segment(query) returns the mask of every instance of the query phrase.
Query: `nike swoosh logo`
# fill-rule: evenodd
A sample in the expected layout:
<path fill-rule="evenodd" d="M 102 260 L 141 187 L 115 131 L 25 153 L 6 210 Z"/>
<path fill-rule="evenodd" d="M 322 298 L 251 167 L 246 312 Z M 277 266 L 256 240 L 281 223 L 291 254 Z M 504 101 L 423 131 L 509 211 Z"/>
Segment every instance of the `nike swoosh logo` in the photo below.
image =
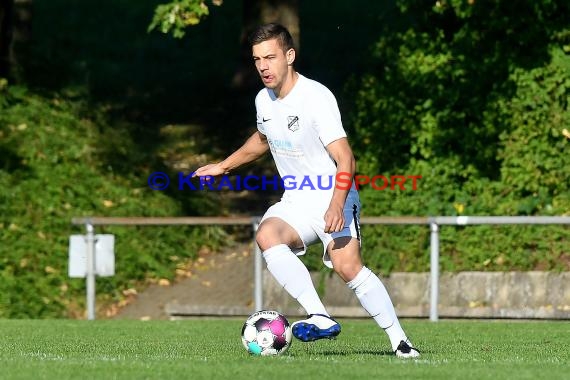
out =
<path fill-rule="evenodd" d="M 268 119 L 262 118 L 263 122 L 266 122 L 271 120 L 272 119 Z"/>

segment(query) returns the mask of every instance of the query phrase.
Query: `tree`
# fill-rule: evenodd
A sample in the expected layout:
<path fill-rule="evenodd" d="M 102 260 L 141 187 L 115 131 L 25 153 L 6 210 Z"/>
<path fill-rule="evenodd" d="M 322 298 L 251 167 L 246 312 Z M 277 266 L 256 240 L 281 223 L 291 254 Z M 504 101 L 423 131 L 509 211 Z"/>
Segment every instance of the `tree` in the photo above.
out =
<path fill-rule="evenodd" d="M 31 33 L 32 0 L 0 0 L 0 78 L 12 78 L 17 75 L 15 72 L 17 59 L 14 47 L 14 43 L 22 43 L 29 40 Z"/>
<path fill-rule="evenodd" d="M 148 31 L 157 30 L 165 34 L 170 33 L 176 38 L 180 38 L 184 37 L 186 28 L 190 26 L 198 24 L 209 15 L 210 9 L 205 0 L 176 0 L 156 7 L 153 19 L 148 29 Z M 288 27 L 296 42 L 299 43 L 299 31 L 298 0 L 243 0 L 243 17 L 245 29 L 249 29 L 253 24 L 261 23 L 278 22 Z M 223 0 L 211 0 L 212 5 L 219 6 L 223 5 Z"/>
<path fill-rule="evenodd" d="M 248 88 L 257 85 L 258 79 L 255 73 L 251 68 L 251 50 L 248 43 L 247 38 L 251 31 L 260 24 L 275 22 L 279 23 L 288 28 L 294 40 L 297 51 L 300 45 L 300 28 L 299 23 L 298 0 L 243 0 L 243 7 L 242 20 L 243 26 L 240 38 L 241 48 L 241 55 L 240 64 L 235 74 L 232 82 L 235 87 L 244 87 Z"/>
<path fill-rule="evenodd" d="M 248 87 L 258 82 L 251 68 L 251 53 L 247 41 L 247 37 L 254 27 L 260 24 L 275 22 L 282 24 L 290 30 L 298 50 L 300 45 L 300 34 L 298 0 L 243 0 L 242 22 L 243 28 L 240 36 L 241 52 L 240 64 L 235 74 L 232 82 L 235 87 Z M 166 34 L 170 34 L 175 38 L 183 38 L 188 27 L 198 24 L 210 14 L 210 8 L 205 0 L 175 0 L 171 2 L 156 7 L 152 22 L 149 26 L 149 31 L 156 30 Z M 215 6 L 221 6 L 224 0 L 211 0 L 210 3 Z"/>
<path fill-rule="evenodd" d="M 1 0 L 0 3 L 0 78 L 5 78 L 9 76 L 11 57 L 12 31 L 13 29 L 13 16 L 14 0 Z"/>
<path fill-rule="evenodd" d="M 171 33 L 176 38 L 180 38 L 184 37 L 186 27 L 199 24 L 202 19 L 209 15 L 209 8 L 205 1 L 201 0 L 176 0 L 156 7 L 153 19 L 148 29 L 150 31 L 157 29 L 163 33 Z M 220 6 L 224 0 L 212 0 L 211 3 L 216 6 Z"/>

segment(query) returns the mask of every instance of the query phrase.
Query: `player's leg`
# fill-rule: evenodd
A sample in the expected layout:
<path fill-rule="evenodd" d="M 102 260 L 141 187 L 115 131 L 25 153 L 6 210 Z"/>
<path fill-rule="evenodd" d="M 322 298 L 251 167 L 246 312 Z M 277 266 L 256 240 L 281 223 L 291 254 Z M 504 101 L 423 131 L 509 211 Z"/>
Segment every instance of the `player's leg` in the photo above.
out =
<path fill-rule="evenodd" d="M 280 218 L 272 216 L 264 219 L 260 225 L 256 236 L 256 240 L 261 250 L 268 269 L 278 283 L 294 298 L 298 301 L 308 314 L 328 314 L 315 288 L 307 268 L 292 250 L 292 248 L 302 250 L 304 247 L 304 243 L 296 229 Z"/>
<path fill-rule="evenodd" d="M 387 334 L 394 352 L 401 357 L 416 357 L 420 354 L 412 346 L 400 324 L 391 300 L 383 284 L 376 274 L 362 264 L 360 249 L 360 242 L 352 236 L 344 236 L 336 238 L 328 244 L 327 251 L 335 271 L 355 293 L 361 304 L 373 318 L 376 322 Z"/>
<path fill-rule="evenodd" d="M 305 251 L 307 245 L 319 239 L 309 221 L 311 217 L 306 211 L 311 208 L 301 207 L 293 202 L 281 201 L 270 208 L 264 216 L 257 233 L 257 242 L 263 252 L 268 269 L 279 283 L 298 301 L 308 314 L 307 319 L 293 323 L 292 330 L 294 336 L 303 341 L 310 341 L 318 339 L 335 337 L 340 332 L 340 325 L 330 317 L 316 291 L 309 272 L 297 255 Z"/>

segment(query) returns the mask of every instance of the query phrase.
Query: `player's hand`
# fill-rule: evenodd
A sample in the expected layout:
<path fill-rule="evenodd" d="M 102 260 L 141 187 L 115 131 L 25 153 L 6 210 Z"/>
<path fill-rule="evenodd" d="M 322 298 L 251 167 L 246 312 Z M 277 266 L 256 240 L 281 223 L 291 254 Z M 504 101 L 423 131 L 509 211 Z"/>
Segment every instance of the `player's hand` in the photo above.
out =
<path fill-rule="evenodd" d="M 325 224 L 324 233 L 340 232 L 344 228 L 345 220 L 344 216 L 343 207 L 333 204 L 331 204 L 325 213 L 324 218 Z"/>
<path fill-rule="evenodd" d="M 201 177 L 210 176 L 214 177 L 219 176 L 225 174 L 225 170 L 221 167 L 220 163 L 216 163 L 214 164 L 210 164 L 203 166 L 199 168 L 193 173 L 192 177 Z"/>

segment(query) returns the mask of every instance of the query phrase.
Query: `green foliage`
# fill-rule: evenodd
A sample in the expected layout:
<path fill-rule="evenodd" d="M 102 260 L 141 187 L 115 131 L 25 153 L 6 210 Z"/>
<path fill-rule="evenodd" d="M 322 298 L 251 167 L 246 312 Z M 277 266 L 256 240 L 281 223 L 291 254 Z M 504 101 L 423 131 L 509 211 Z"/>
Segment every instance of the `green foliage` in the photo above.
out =
<path fill-rule="evenodd" d="M 218 89 L 233 73 L 232 62 L 216 64 L 216 79 L 209 75 L 212 60 L 220 62 L 233 48 L 219 49 L 218 45 L 229 45 L 239 27 L 230 22 L 235 3 L 220 8 L 216 16 L 203 21 L 194 31 L 194 38 L 175 40 L 145 33 L 149 15 L 158 0 L 148 2 L 84 0 L 72 6 L 64 0 L 34 3 L 33 42 L 14 45 L 21 67 L 22 86 L 11 86 L 0 78 L 0 185 L 3 189 L 0 196 L 0 318 L 83 317 L 85 308 L 85 280 L 67 277 L 68 235 L 84 233 L 84 228 L 71 226 L 71 218 L 77 216 L 175 216 L 227 214 L 228 204 L 217 194 L 176 190 L 174 180 L 178 172 L 188 170 L 213 156 L 221 157 L 219 141 L 230 144 L 243 129 L 233 108 L 224 117 Z M 116 234 L 116 276 L 97 279 L 98 313 L 112 302 L 122 301 L 129 288 L 141 289 L 160 278 L 172 279 L 177 269 L 184 268 L 203 246 L 213 248 L 230 243 L 237 232 L 250 238 L 250 228 L 160 227 L 97 227 L 96 232 Z M 148 187 L 147 176 L 154 171 L 167 172 L 173 181 L 169 191 L 153 192 Z M 218 123 L 203 128 L 203 120 L 214 120 Z M 247 97 L 243 102 L 252 107 Z M 234 108 L 238 101 L 231 99 Z"/>
<path fill-rule="evenodd" d="M 508 196 L 518 200 L 518 209 L 506 208 L 505 212 L 525 214 L 541 213 L 552 214 L 568 213 L 570 209 L 570 156 L 568 152 L 568 143 L 561 131 L 570 124 L 570 57 L 555 47 L 552 52 L 552 61 L 547 65 L 526 71 L 519 69 L 513 71 L 511 78 L 517 87 L 517 92 L 509 103 L 501 103 L 502 111 L 510 116 L 508 128 L 501 136 L 502 149 L 500 156 L 503 161 L 501 172 L 502 183 L 510 190 Z"/>
<path fill-rule="evenodd" d="M 165 193 L 149 190 L 146 178 L 151 172 L 163 168 L 156 157 L 135 145 L 129 132 L 133 125 L 122 125 L 120 129 L 107 123 L 104 109 L 89 108 L 83 101 L 73 101 L 61 95 L 40 96 L 20 86 L 3 87 L 0 93 L 0 188 L 0 266 L 0 318 L 79 316 L 84 306 L 84 280 L 70 279 L 67 274 L 68 235 L 85 232 L 70 225 L 71 218 L 77 216 L 171 216 L 193 214 L 207 214 L 210 202 L 203 194 L 192 193 L 179 200 Z M 176 267 L 196 257 L 202 244 L 217 248 L 226 237 L 222 230 L 207 228 L 176 228 L 172 227 L 120 228 L 98 228 L 97 233 L 111 232 L 116 235 L 116 276 L 98 280 L 101 293 L 109 302 L 121 300 L 123 290 L 161 278 L 173 279 Z"/>
<path fill-rule="evenodd" d="M 157 6 L 151 23 L 148 28 L 149 32 L 156 29 L 165 34 L 172 33 L 173 38 L 180 38 L 184 37 L 186 27 L 199 24 L 201 20 L 209 15 L 209 9 L 204 0 L 175 0 L 172 2 Z M 223 0 L 211 0 L 212 4 L 218 6 L 222 4 Z"/>
<path fill-rule="evenodd" d="M 398 20 L 386 29 L 376 44 L 372 56 L 375 69 L 364 75 L 351 89 L 356 96 L 350 123 L 355 133 L 354 145 L 361 174 L 421 175 L 418 191 L 376 191 L 369 186 L 362 191 L 365 215 L 570 215 L 570 157 L 567 153 L 568 141 L 560 135 L 570 120 L 570 57 L 567 52 L 570 29 L 561 17 L 568 9 L 566 2 L 556 1 L 533 2 L 483 1 L 457 1 L 399 2 L 401 13 L 392 16 Z M 570 231 L 567 227 L 445 227 L 441 230 L 443 270 L 514 270 L 545 269 L 568 270 Z M 370 227 L 374 232 L 364 234 L 364 249 L 376 253 L 369 259 L 382 270 L 425 270 L 429 238 L 425 228 Z"/>

